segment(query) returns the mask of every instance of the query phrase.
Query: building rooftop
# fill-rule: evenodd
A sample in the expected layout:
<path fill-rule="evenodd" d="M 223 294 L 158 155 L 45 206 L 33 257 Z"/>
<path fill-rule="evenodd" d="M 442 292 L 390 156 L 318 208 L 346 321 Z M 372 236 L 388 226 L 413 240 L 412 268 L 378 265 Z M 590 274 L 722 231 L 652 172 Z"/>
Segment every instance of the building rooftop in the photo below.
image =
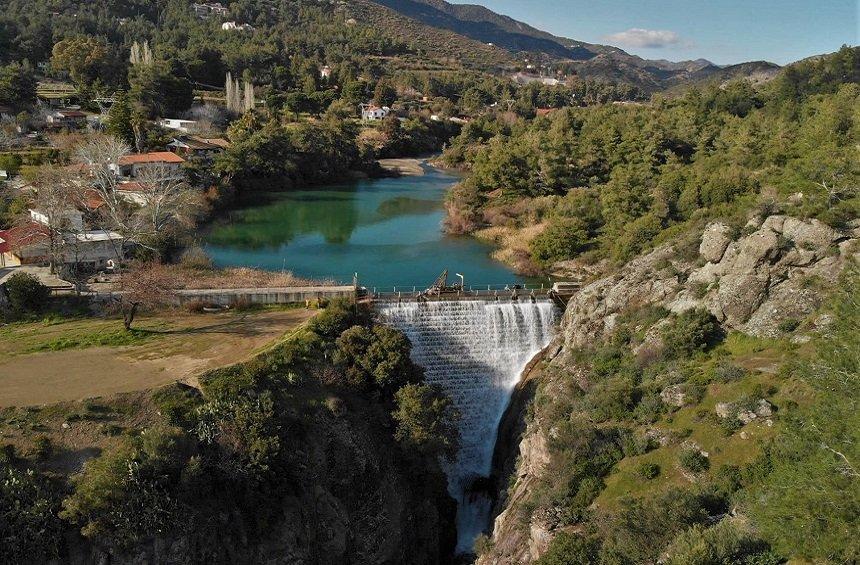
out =
<path fill-rule="evenodd" d="M 165 151 L 163 152 L 157 152 L 138 154 L 132 154 L 126 155 L 120 158 L 119 163 L 121 165 L 144 164 L 149 163 L 161 163 L 180 164 L 186 161 L 179 156 L 170 152 Z"/>

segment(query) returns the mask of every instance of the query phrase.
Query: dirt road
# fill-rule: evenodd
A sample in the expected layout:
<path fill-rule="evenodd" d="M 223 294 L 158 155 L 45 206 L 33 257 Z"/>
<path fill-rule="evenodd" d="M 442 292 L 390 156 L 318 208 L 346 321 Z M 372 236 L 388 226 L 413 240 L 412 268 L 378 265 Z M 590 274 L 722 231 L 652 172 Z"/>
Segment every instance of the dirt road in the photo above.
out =
<path fill-rule="evenodd" d="M 0 360 L 0 407 L 40 405 L 148 389 L 177 381 L 191 381 L 203 371 L 245 359 L 308 319 L 315 312 L 302 309 L 281 311 L 268 311 L 248 314 L 186 315 L 170 320 L 170 328 L 142 345 L 115 347 L 100 347 L 14 355 Z"/>

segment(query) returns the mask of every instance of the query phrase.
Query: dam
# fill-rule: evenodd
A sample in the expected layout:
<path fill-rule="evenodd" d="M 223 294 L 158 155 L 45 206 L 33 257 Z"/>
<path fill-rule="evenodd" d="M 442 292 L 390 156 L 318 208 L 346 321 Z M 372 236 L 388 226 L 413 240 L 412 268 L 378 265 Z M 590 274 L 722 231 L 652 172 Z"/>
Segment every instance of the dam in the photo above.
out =
<path fill-rule="evenodd" d="M 510 300 L 462 298 L 458 300 L 426 301 L 377 301 L 374 305 L 382 321 L 402 330 L 411 339 L 413 360 L 425 368 L 427 382 L 439 385 L 451 396 L 460 414 L 461 445 L 455 461 L 442 463 L 448 477 L 449 493 L 458 502 L 457 523 L 458 538 L 457 552 L 471 552 L 475 540 L 489 525 L 491 502 L 489 497 L 472 486 L 489 476 L 499 423 L 525 367 L 554 337 L 559 315 L 558 307 L 549 298 Z"/>

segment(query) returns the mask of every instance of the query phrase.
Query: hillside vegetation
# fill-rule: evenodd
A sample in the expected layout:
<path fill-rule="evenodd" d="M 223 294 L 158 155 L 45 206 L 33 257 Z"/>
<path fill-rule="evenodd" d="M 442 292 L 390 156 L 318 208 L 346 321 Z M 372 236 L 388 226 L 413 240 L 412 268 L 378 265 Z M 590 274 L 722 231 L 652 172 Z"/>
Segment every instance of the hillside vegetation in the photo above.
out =
<path fill-rule="evenodd" d="M 854 563 L 860 556 L 855 524 L 860 520 L 859 438 L 858 433 L 860 242 L 858 198 L 858 49 L 845 48 L 836 55 L 792 66 L 763 91 L 744 84 L 690 93 L 683 99 L 644 107 L 571 110 L 470 143 L 454 144 L 446 157 L 471 164 L 473 173 L 452 196 L 452 221 L 490 223 L 513 234 L 532 234 L 531 258 L 578 276 L 584 285 L 567 306 L 557 344 L 521 395 L 536 388 L 520 439 L 497 449 L 501 484 L 493 535 L 478 541 L 479 563 L 602 564 L 651 563 L 702 564 Z"/>
<path fill-rule="evenodd" d="M 805 218 L 817 218 L 832 226 L 843 227 L 860 212 L 857 188 L 860 177 L 856 148 L 860 133 L 860 48 L 845 48 L 833 56 L 788 67 L 777 79 L 759 91 L 746 82 L 689 90 L 682 99 L 656 99 L 649 105 L 613 105 L 582 109 L 566 109 L 536 120 L 511 125 L 489 119 L 470 123 L 448 148 L 442 158 L 449 165 L 468 168 L 471 175 L 455 189 L 449 200 L 449 228 L 456 232 L 473 232 L 489 226 L 497 229 L 486 233 L 496 239 L 512 233 L 522 233 L 506 258 L 527 273 L 573 259 L 593 263 L 604 258 L 623 262 L 654 245 L 714 218 L 723 218 L 737 230 L 743 229 L 748 211 L 758 205 Z"/>

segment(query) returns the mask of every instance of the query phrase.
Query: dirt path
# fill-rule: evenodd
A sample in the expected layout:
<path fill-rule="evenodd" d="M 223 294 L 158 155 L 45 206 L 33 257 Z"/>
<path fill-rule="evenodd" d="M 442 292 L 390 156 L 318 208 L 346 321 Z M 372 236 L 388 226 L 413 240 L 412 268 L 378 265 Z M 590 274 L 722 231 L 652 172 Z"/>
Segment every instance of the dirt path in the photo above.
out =
<path fill-rule="evenodd" d="M 314 311 L 300 309 L 237 315 L 231 314 L 193 317 L 179 329 L 139 346 L 105 347 L 17 355 L 6 361 L 0 360 L 0 407 L 39 405 L 149 389 L 177 381 L 192 380 L 203 371 L 243 360 L 312 316 Z"/>

